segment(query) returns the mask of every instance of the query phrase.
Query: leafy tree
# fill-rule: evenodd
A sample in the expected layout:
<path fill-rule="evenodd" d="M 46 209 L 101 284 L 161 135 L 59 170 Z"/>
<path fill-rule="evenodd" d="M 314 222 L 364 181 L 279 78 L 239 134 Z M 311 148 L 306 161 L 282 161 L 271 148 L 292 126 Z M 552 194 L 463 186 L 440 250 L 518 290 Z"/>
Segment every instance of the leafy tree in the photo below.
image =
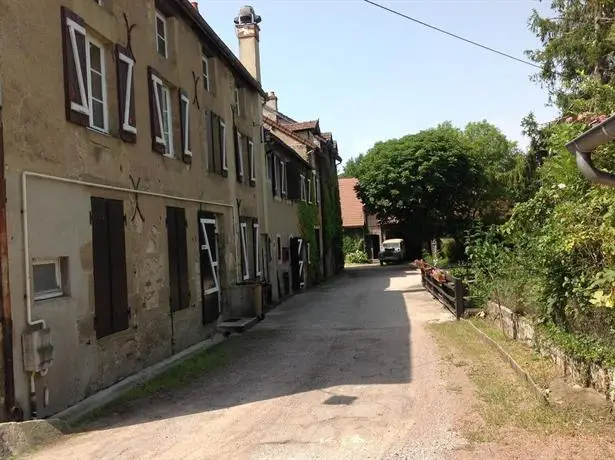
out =
<path fill-rule="evenodd" d="M 344 170 L 340 175 L 340 177 L 351 178 L 357 178 L 360 173 L 360 164 L 363 158 L 364 158 L 364 154 L 359 154 L 358 156 L 349 159 L 344 166 Z"/>
<path fill-rule="evenodd" d="M 542 42 L 542 49 L 525 52 L 531 59 L 542 67 L 536 78 L 547 85 L 554 103 L 567 113 L 575 103 L 574 99 L 591 97 L 582 83 L 589 77 L 599 84 L 611 84 L 615 82 L 615 0 L 551 0 L 552 17 L 541 16 L 535 9 L 529 21 L 530 28 Z"/>
<path fill-rule="evenodd" d="M 470 144 L 470 153 L 481 167 L 483 173 L 479 187 L 480 205 L 477 211 L 483 221 L 494 223 L 503 221 L 512 205 L 515 195 L 511 186 L 511 175 L 517 166 L 520 153 L 515 142 L 509 141 L 503 133 L 495 126 L 485 121 L 469 123 L 465 128 L 464 133 Z"/>
<path fill-rule="evenodd" d="M 359 177 L 358 195 L 370 212 L 376 214 L 381 221 L 403 223 L 412 228 L 412 232 L 421 242 L 446 233 L 457 234 L 472 220 L 479 195 L 478 190 L 482 172 L 475 158 L 469 154 L 471 145 L 464 133 L 449 123 L 444 123 L 435 128 L 401 138 L 375 144 L 362 159 Z"/>

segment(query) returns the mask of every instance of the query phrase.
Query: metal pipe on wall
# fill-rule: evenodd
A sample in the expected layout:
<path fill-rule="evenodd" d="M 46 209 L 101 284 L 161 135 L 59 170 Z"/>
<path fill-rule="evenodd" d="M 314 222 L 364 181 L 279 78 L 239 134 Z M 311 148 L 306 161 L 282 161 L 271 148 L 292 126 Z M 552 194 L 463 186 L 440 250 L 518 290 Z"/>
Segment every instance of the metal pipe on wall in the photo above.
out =
<path fill-rule="evenodd" d="M 235 207 L 231 204 L 204 200 L 196 198 L 189 198 L 161 193 L 96 183 L 74 179 L 60 177 L 39 173 L 27 171 L 23 171 L 21 184 L 22 188 L 22 235 L 24 247 L 24 270 L 25 276 L 24 297 L 26 305 L 26 318 L 28 326 L 45 328 L 46 326 L 44 319 L 34 320 L 32 315 L 31 276 L 31 265 L 29 247 L 28 216 L 27 183 L 27 178 L 29 177 L 69 184 L 101 189 L 162 198 L 179 201 L 229 208 L 233 211 L 232 221 L 236 220 L 234 214 Z M 34 375 L 30 375 L 31 392 L 34 396 L 34 400 L 31 404 L 36 405 L 36 401 L 34 385 Z M 4 167 L 2 162 L 2 172 L 0 176 L 4 190 L 4 184 L 3 175 Z M 0 238 L 2 231 L 2 215 L 0 215 Z M 5 212 L 5 199 L 1 204 L 2 208 Z M 2 243 L 0 240 L 0 258 L 2 255 Z M 41 377 L 47 374 L 47 370 L 40 373 Z M 10 381 L 14 381 L 12 375 Z M 1 209 L 0 214 L 3 214 Z M 6 237 L 6 230 L 4 234 Z"/>
<path fill-rule="evenodd" d="M 23 419 L 23 410 L 16 405 L 15 396 L 14 366 L 13 359 L 13 332 L 12 311 L 10 294 L 9 275 L 8 238 L 7 230 L 6 205 L 5 155 L 4 151 L 2 89 L 0 85 L 0 297 L 2 304 L 0 311 L 0 320 L 2 324 L 2 342 L 4 373 L 4 397 L 6 414 L 11 420 L 19 421 Z"/>

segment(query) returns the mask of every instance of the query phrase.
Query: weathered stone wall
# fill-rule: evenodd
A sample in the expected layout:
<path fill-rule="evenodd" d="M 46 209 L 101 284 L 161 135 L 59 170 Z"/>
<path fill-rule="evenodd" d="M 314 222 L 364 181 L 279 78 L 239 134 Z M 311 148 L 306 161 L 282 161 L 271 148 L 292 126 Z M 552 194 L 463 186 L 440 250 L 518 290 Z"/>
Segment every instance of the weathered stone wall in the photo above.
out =
<path fill-rule="evenodd" d="M 518 340 L 536 349 L 540 354 L 551 359 L 561 371 L 564 376 L 572 382 L 583 387 L 592 388 L 604 395 L 611 403 L 615 403 L 615 368 L 607 368 L 598 363 L 586 362 L 575 357 L 567 355 L 564 351 L 537 333 L 531 320 L 513 313 L 510 309 L 493 302 L 489 302 L 486 309 L 488 319 L 501 330 L 511 339 Z"/>
<path fill-rule="evenodd" d="M 265 221 L 259 188 L 236 182 L 232 131 L 234 87 L 242 83 L 221 58 L 211 57 L 211 70 L 216 91 L 206 92 L 202 83 L 195 85 L 194 77 L 202 73 L 201 40 L 180 14 L 168 18 L 169 58 L 158 55 L 155 43 L 155 0 L 105 0 L 103 7 L 90 0 L 47 0 L 37 3 L 0 0 L 0 80 L 3 90 L 7 187 L 7 204 L 11 293 L 14 322 L 14 359 L 17 399 L 28 417 L 30 377 L 23 370 L 21 338 L 26 328 L 25 282 L 24 235 L 26 229 L 31 259 L 64 257 L 68 260 L 69 295 L 33 304 L 33 318 L 46 320 L 55 349 L 53 366 L 46 375 L 35 377 L 39 416 L 50 415 L 140 369 L 154 363 L 212 334 L 212 325 L 202 326 L 197 211 L 210 211 L 219 215 L 222 289 L 226 291 L 237 282 L 238 224 L 235 216 L 238 199 L 243 213 Z M 89 217 L 91 195 L 119 199 L 124 202 L 130 328 L 97 341 L 94 325 L 92 238 Z M 60 6 L 66 6 L 84 20 L 87 32 L 104 45 L 109 132 L 104 134 L 66 121 Z M 172 102 L 173 135 L 176 154 L 181 152 L 178 87 L 184 89 L 189 95 L 190 131 L 193 158 L 190 164 L 152 152 L 147 66 L 155 68 L 173 91 Z M 170 314 L 169 283 L 165 218 L 167 206 L 184 207 L 188 224 L 188 271 L 191 299 L 189 308 Z M 132 47 L 136 61 L 134 79 L 137 134 L 136 144 L 123 143 L 119 136 L 118 87 L 113 45 L 128 43 L 124 16 L 137 26 L 132 30 Z M 255 140 L 256 180 L 262 185 L 265 170 L 261 139 L 262 118 L 259 93 L 244 84 L 242 114 L 236 119 L 239 131 Z M 22 173 L 26 171 L 97 184 L 133 189 L 133 180 L 139 180 L 139 189 L 190 199 L 194 202 L 164 198 L 139 196 L 139 207 L 144 216 L 133 219 L 137 201 L 135 194 L 35 178 L 27 180 L 28 227 L 22 225 Z M 227 122 L 228 178 L 209 171 L 205 109 L 215 112 Z M 223 293 L 223 306 L 234 300 Z"/>

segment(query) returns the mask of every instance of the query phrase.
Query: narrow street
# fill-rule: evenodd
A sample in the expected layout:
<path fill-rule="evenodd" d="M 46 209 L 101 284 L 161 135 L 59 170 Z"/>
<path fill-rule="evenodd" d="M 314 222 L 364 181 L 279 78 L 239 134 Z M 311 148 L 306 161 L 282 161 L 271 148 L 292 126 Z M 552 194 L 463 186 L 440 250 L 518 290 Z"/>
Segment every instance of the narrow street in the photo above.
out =
<path fill-rule="evenodd" d="M 455 423 L 465 410 L 460 395 L 447 390 L 437 346 L 425 327 L 429 320 L 448 320 L 452 317 L 421 289 L 419 273 L 401 267 L 358 267 L 349 269 L 338 279 L 291 299 L 267 315 L 266 320 L 244 335 L 231 337 L 224 346 L 233 346 L 237 357 L 185 386 L 130 403 L 117 413 L 112 413 L 87 426 L 85 430 L 28 457 L 32 459 L 284 459 L 443 459 L 465 442 L 455 432 Z"/>

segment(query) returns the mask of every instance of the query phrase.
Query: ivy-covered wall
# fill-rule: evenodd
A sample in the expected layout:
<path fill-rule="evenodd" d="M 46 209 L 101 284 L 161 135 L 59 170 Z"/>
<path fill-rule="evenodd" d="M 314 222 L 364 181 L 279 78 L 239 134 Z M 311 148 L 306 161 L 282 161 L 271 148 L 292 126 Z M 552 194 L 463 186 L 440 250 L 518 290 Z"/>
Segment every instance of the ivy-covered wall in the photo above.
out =
<path fill-rule="evenodd" d="M 320 255 L 317 249 L 319 245 L 316 239 L 315 227 L 319 227 L 318 209 L 317 205 L 304 202 L 299 202 L 297 208 L 300 233 L 305 242 L 309 244 L 310 250 L 310 276 L 312 281 L 321 277 L 321 270 Z"/>

